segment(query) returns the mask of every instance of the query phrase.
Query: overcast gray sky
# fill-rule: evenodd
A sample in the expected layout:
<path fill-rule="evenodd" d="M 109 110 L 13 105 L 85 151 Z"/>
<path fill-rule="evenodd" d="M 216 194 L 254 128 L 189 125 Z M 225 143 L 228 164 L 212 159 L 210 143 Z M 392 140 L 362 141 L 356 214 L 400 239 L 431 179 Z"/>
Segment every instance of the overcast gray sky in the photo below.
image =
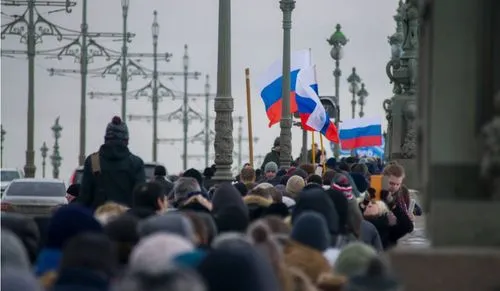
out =
<path fill-rule="evenodd" d="M 334 32 L 336 23 L 341 23 L 345 34 L 349 39 L 341 65 L 342 72 L 340 93 L 343 118 L 350 118 L 350 99 L 346 79 L 354 65 L 358 68 L 358 73 L 365 83 L 370 95 L 367 100 L 366 116 L 383 116 L 382 101 L 391 96 L 391 86 L 385 72 L 385 66 L 390 56 L 390 48 L 386 38 L 396 29 L 393 19 L 398 0 L 299 0 L 293 13 L 292 50 L 311 48 L 317 68 L 320 95 L 334 95 L 333 61 L 329 55 L 330 47 L 326 40 Z M 190 68 L 211 76 L 214 93 L 217 64 L 217 40 L 218 0 L 130 0 L 129 30 L 137 35 L 129 47 L 130 52 L 152 52 L 151 27 L 153 10 L 157 10 L 160 27 L 159 50 L 175 54 L 169 63 L 159 62 L 160 70 L 182 71 L 183 44 L 189 44 Z M 244 68 L 250 67 L 252 81 L 282 54 L 282 17 L 278 0 L 233 0 L 232 5 L 232 91 L 235 102 L 235 115 L 246 114 Z M 36 132 L 35 137 L 37 176 L 41 176 L 41 157 L 39 149 L 44 141 L 52 147 L 53 140 L 50 128 L 58 115 L 64 128 L 60 144 L 63 158 L 60 177 L 67 179 L 78 163 L 80 85 L 79 75 L 49 77 L 46 68 L 79 69 L 79 65 L 69 58 L 59 61 L 38 56 L 36 60 Z M 1 123 L 7 132 L 4 148 L 4 167 L 23 167 L 25 163 L 27 94 L 27 59 L 2 57 L 1 62 Z M 108 100 L 87 100 L 87 155 L 97 150 L 102 142 L 105 128 L 112 116 L 120 114 L 120 102 Z M 88 0 L 88 22 L 90 31 L 120 32 L 122 25 L 121 0 Z M 263 154 L 268 152 L 275 137 L 279 135 L 279 124 L 269 129 L 264 107 L 253 81 L 252 92 L 252 105 L 254 120 L 254 134 L 261 139 L 255 145 L 255 154 Z M 145 122 L 129 122 L 131 150 L 147 161 L 151 160 L 152 124 Z M 78 0 L 72 14 L 58 13 L 47 14 L 47 8 L 39 7 L 40 13 L 49 20 L 68 28 L 80 30 L 82 0 Z M 182 143 L 159 145 L 159 161 L 164 163 L 172 173 L 181 170 Z M 88 91 L 120 92 L 120 82 L 112 76 L 105 79 L 91 78 L 88 82 Z M 159 137 L 180 138 L 182 134 L 182 124 L 161 122 L 159 126 Z M 145 100 L 128 102 L 128 114 L 151 114 L 151 104 Z M 181 100 L 164 100 L 159 107 L 159 114 L 172 112 L 181 106 Z M 1 43 L 3 49 L 25 49 L 16 36 L 9 36 Z M 299 129 L 293 129 L 293 157 L 300 153 L 301 135 Z M 56 48 L 64 45 L 48 36 L 36 49 Z M 189 92 L 200 93 L 204 91 L 204 78 L 189 83 Z M 163 84 L 182 92 L 182 78 L 172 80 L 162 79 Z M 103 39 L 95 39 L 102 45 L 120 51 L 121 43 Z M 147 80 L 137 77 L 129 83 L 129 89 L 137 89 L 147 84 Z M 189 135 L 194 135 L 204 129 L 201 121 L 190 124 Z M 189 153 L 203 155 L 203 144 L 189 144 Z M 20 7 L 1 7 L 5 14 L 21 14 L 24 10 Z M 190 159 L 189 167 L 204 168 L 204 159 Z M 193 108 L 203 113 L 204 103 L 202 99 L 189 103 Z M 103 67 L 107 64 L 105 60 L 96 58 L 89 68 Z M 142 63 L 152 68 L 152 61 L 146 58 Z M 2 14 L 2 25 L 12 20 Z M 244 144 L 243 154 L 248 154 L 248 146 Z M 235 123 L 235 138 L 237 134 L 237 124 Z"/>

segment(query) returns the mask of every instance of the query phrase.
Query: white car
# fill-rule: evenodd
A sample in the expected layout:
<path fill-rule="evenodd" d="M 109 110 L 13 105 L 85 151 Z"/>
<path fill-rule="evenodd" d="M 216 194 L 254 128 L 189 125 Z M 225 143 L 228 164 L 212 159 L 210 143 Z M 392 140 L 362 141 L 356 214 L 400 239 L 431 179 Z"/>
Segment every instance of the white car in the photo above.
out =
<path fill-rule="evenodd" d="M 20 213 L 31 216 L 45 216 L 50 215 L 55 208 L 61 205 L 67 204 L 66 193 L 66 188 L 64 182 L 54 179 L 46 179 L 25 178 L 14 180 L 8 185 L 1 199 L 1 211 Z"/>
<path fill-rule="evenodd" d="M 3 193 L 6 188 L 13 180 L 23 178 L 23 174 L 20 170 L 13 168 L 3 168 L 0 170 L 1 172 L 1 192 Z"/>

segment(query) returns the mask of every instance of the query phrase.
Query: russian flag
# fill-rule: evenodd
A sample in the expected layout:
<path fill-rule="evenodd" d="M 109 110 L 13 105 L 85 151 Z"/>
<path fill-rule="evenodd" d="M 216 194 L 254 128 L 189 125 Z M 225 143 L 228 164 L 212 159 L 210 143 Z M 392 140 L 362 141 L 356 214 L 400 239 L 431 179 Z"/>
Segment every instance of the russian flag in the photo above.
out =
<path fill-rule="evenodd" d="M 269 122 L 269 127 L 277 123 L 281 120 L 282 100 L 281 96 L 282 92 L 282 75 L 283 69 L 282 60 L 276 60 L 269 68 L 269 69 L 258 78 L 258 83 L 260 95 L 264 103 Z M 291 78 L 290 91 L 291 89 L 290 97 L 291 113 L 295 113 L 297 110 L 297 104 L 295 100 L 295 94 L 297 75 L 300 70 L 311 66 L 311 55 L 309 50 L 302 50 L 298 51 L 292 52 L 291 57 Z"/>
<path fill-rule="evenodd" d="M 298 111 L 304 130 L 321 132 L 328 140 L 337 143 L 339 142 L 338 131 L 334 123 L 332 123 L 322 104 L 318 95 L 318 88 L 316 78 L 315 65 L 301 70 L 298 74 L 296 88 L 296 102 L 298 107 Z"/>
<path fill-rule="evenodd" d="M 363 147 L 379 146 L 382 145 L 382 129 L 381 118 L 373 117 L 374 118 L 367 117 L 369 118 L 361 118 L 346 120 L 341 123 L 339 137 L 340 135 L 341 148 L 350 150 Z"/>

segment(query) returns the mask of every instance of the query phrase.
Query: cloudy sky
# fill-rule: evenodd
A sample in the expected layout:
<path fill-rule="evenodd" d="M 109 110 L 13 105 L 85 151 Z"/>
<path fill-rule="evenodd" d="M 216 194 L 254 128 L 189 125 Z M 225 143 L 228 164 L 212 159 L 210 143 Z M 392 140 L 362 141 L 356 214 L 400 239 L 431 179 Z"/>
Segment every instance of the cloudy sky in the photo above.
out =
<path fill-rule="evenodd" d="M 344 34 L 349 38 L 341 65 L 340 103 L 343 107 L 342 118 L 350 118 L 350 96 L 346 79 L 355 65 L 370 94 L 367 100 L 366 116 L 383 116 L 382 101 L 391 96 L 391 86 L 385 72 L 385 66 L 390 56 L 390 49 L 386 37 L 394 32 L 395 24 L 393 18 L 398 0 L 299 0 L 293 13 L 292 50 L 311 48 L 317 68 L 320 95 L 334 95 L 333 61 L 329 56 L 330 47 L 325 40 L 334 32 L 336 23 L 342 24 Z M 151 26 L 154 10 L 158 10 L 158 19 L 160 27 L 159 51 L 174 53 L 170 63 L 158 62 L 161 71 L 182 71 L 183 44 L 189 44 L 190 69 L 211 75 L 214 93 L 217 64 L 217 38 L 218 0 L 130 0 L 128 29 L 136 35 L 129 47 L 130 52 L 152 52 Z M 232 93 L 235 100 L 235 116 L 246 114 L 244 69 L 249 66 L 253 80 L 282 54 L 282 17 L 278 0 L 233 0 L 232 5 Z M 80 84 L 79 75 L 49 76 L 47 68 L 79 69 L 79 65 L 70 57 L 58 60 L 37 56 L 36 61 L 36 93 L 35 140 L 37 176 L 41 176 L 41 157 L 39 149 L 45 140 L 50 147 L 54 141 L 50 128 L 58 115 L 64 128 L 60 144 L 63 161 L 60 178 L 67 179 L 78 163 Z M 23 167 L 25 163 L 27 94 L 28 90 L 27 61 L 24 57 L 1 57 L 1 123 L 7 132 L 4 145 L 4 167 Z M 96 150 L 103 141 L 104 130 L 113 115 L 120 115 L 120 101 L 104 100 L 87 100 L 87 155 Z M 88 0 L 88 16 L 89 30 L 93 32 L 121 32 L 122 26 L 121 0 Z M 260 139 L 255 145 L 255 155 L 263 155 L 268 152 L 275 137 L 279 136 L 279 125 L 268 128 L 264 107 L 254 82 L 252 89 L 252 105 L 254 120 L 254 135 Z M 131 150 L 147 161 L 151 160 L 152 123 L 135 121 L 129 123 Z M 78 0 L 72 13 L 48 13 L 50 9 L 39 7 L 40 14 L 56 24 L 75 30 L 80 30 L 82 0 Z M 164 163 L 172 173 L 181 170 L 182 143 L 158 145 L 159 161 Z M 106 78 L 88 78 L 88 91 L 120 92 L 120 83 L 113 75 Z M 159 123 L 159 138 L 182 138 L 182 125 L 176 121 Z M 151 114 L 151 104 L 146 100 L 128 101 L 128 114 Z M 173 112 L 181 106 L 181 100 L 164 99 L 160 105 L 159 114 Z M 26 49 L 17 36 L 7 36 L 1 43 L 3 49 Z M 13 20 L 6 15 L 20 14 L 24 11 L 22 7 L 2 7 L 2 25 Z M 68 41 L 59 42 L 47 36 L 36 48 L 42 50 L 60 47 Z M 293 129 L 293 157 L 300 153 L 301 130 Z M 192 93 L 202 93 L 204 89 L 204 77 L 196 81 L 190 81 L 188 90 Z M 161 83 L 175 90 L 182 91 L 183 83 L 182 78 L 171 80 L 164 78 Z M 122 43 L 104 38 L 95 40 L 105 47 L 119 51 Z M 141 88 L 149 81 L 136 76 L 128 85 L 131 90 Z M 203 155 L 203 145 L 199 143 L 189 144 L 189 155 Z M 189 127 L 189 136 L 195 135 L 203 129 L 203 123 L 194 121 Z M 190 99 L 190 106 L 201 113 L 204 109 L 204 101 Z M 105 59 L 95 58 L 89 69 L 103 67 L 108 64 Z M 203 159 L 189 159 L 189 167 L 203 168 Z M 152 59 L 144 59 L 141 64 L 152 68 Z M 245 143 L 242 150 L 244 155 L 249 152 Z M 238 136 L 236 122 L 234 136 Z M 244 136 L 248 135 L 244 125 Z M 213 112 L 213 101 L 210 106 Z"/>

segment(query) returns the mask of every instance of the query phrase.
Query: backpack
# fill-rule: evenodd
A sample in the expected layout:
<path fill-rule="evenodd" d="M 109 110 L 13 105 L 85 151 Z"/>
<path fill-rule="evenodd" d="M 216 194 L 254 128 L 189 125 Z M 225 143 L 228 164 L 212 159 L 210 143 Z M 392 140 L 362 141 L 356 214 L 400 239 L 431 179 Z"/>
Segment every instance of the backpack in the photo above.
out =
<path fill-rule="evenodd" d="M 103 187 L 101 172 L 101 168 L 99 152 L 94 152 L 90 157 L 91 167 L 92 173 L 95 179 L 95 190 L 92 196 L 92 200 L 89 206 L 96 208 L 98 207 L 107 201 L 106 192 Z"/>

